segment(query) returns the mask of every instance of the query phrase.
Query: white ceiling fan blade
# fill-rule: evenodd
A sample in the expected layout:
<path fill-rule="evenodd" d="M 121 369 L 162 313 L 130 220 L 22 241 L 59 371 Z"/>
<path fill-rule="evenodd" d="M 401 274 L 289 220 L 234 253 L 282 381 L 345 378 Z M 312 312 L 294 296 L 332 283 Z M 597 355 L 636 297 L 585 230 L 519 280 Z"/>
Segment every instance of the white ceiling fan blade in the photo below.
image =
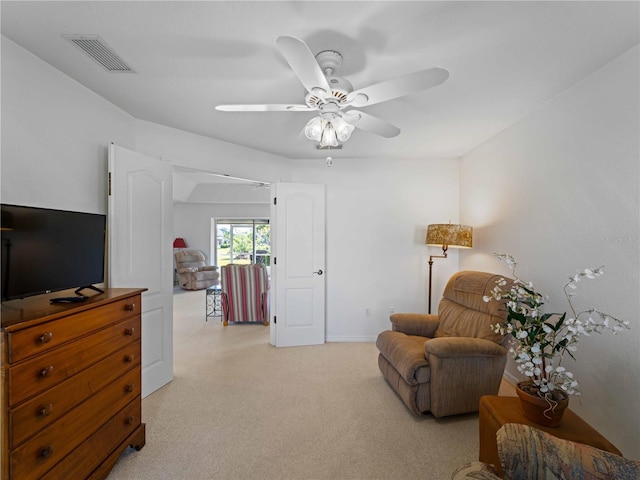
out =
<path fill-rule="evenodd" d="M 372 85 L 352 92 L 347 96 L 347 100 L 352 105 L 358 107 L 366 106 L 376 104 L 407 95 L 439 85 L 446 81 L 449 76 L 448 70 L 436 67 L 425 70 Z"/>
<path fill-rule="evenodd" d="M 215 107 L 215 110 L 229 112 L 265 112 L 288 111 L 298 111 L 307 112 L 315 110 L 306 105 L 298 104 L 233 104 L 229 105 L 219 105 Z"/>
<path fill-rule="evenodd" d="M 277 39 L 277 44 L 283 55 L 296 75 L 307 90 L 308 92 L 323 96 L 330 93 L 331 89 L 326 78 L 309 47 L 301 40 L 297 38 L 289 36 L 282 36 Z"/>
<path fill-rule="evenodd" d="M 351 110 L 342 115 L 342 118 L 347 122 L 358 128 L 381 136 L 387 138 L 391 138 L 397 136 L 400 132 L 399 128 L 383 120 L 361 111 Z"/>

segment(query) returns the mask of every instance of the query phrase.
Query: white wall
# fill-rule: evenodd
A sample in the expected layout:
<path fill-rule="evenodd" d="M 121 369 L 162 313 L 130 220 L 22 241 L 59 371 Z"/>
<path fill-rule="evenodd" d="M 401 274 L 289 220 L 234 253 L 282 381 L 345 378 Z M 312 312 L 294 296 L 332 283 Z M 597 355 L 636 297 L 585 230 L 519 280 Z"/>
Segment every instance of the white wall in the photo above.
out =
<path fill-rule="evenodd" d="M 107 163 L 108 145 L 112 142 L 151 156 L 164 158 L 174 164 L 202 170 L 265 181 L 288 180 L 291 161 L 272 155 L 136 119 L 3 36 L 1 40 L 2 56 L 2 85 L 1 202 L 103 213 L 107 211 Z M 196 248 L 200 248 L 208 254 L 210 215 L 241 217 L 269 216 L 269 205 L 265 204 L 216 207 L 196 206 L 191 214 L 185 215 L 186 208 L 179 208 L 175 223 L 177 236 L 183 235 Z M 206 218 L 188 228 L 184 218 Z M 202 209 L 209 211 L 202 216 Z"/>
<path fill-rule="evenodd" d="M 569 405 L 631 458 L 640 458 L 640 218 L 640 168 L 639 47 L 636 47 L 582 81 L 463 158 L 461 164 L 461 220 L 475 227 L 474 250 L 461 254 L 461 268 L 494 271 L 505 274 L 510 273 L 491 256 L 494 251 L 512 253 L 519 262 L 518 273 L 521 278 L 529 280 L 550 295 L 547 312 L 567 310 L 562 288 L 568 276 L 581 269 L 606 265 L 606 275 L 580 285 L 576 302 L 581 308 L 593 306 L 632 323 L 631 331 L 622 335 L 603 334 L 583 340 L 577 352 L 577 363 L 568 358 L 566 367 L 574 372 L 583 392 L 582 400 L 573 396 Z M 518 374 L 511 363 L 509 372 Z"/>
<path fill-rule="evenodd" d="M 128 148 L 134 148 L 135 121 L 130 115 L 76 82 L 2 35 L 1 42 L 2 66 L 2 135 L 1 150 L 2 185 L 1 202 L 44 207 L 84 211 L 94 213 L 106 213 L 106 178 L 108 145 L 113 142 Z"/>
<path fill-rule="evenodd" d="M 262 204 L 269 205 L 270 201 L 270 188 L 269 184 L 255 185 L 257 184 L 244 182 L 245 183 L 231 183 L 227 184 L 217 183 L 202 183 L 197 185 L 188 197 L 188 202 L 197 203 L 238 204 Z"/>
<path fill-rule="evenodd" d="M 136 143 L 135 150 L 146 155 L 161 158 L 175 165 L 209 172 L 265 182 L 286 181 L 290 178 L 290 170 L 295 167 L 293 161 L 288 159 L 240 146 L 141 120 L 136 120 Z"/>
<path fill-rule="evenodd" d="M 424 246 L 427 224 L 457 222 L 459 207 L 459 160 L 335 159 L 333 167 L 326 167 L 324 160 L 304 161 L 305 169 L 295 175 L 294 181 L 304 183 L 326 183 L 326 299 L 327 319 L 326 332 L 328 341 L 374 341 L 378 333 L 389 328 L 389 309 L 394 306 L 396 311 L 427 312 L 427 263 L 429 254 L 441 254 L 441 250 Z M 452 251 L 448 259 L 437 259 L 434 268 L 434 290 L 433 295 L 435 310 L 446 281 L 458 268 L 458 252 Z M 368 307 L 372 316 L 365 315 Z"/>
<path fill-rule="evenodd" d="M 176 166 L 208 172 L 264 182 L 288 181 L 295 166 L 291 160 L 213 139 L 145 121 L 136 120 L 136 150 L 147 155 L 161 158 Z M 210 258 L 211 218 L 219 217 L 234 218 L 269 218 L 269 204 L 205 203 L 207 196 L 209 201 L 229 201 L 229 198 L 222 200 L 213 195 L 202 195 L 197 189 L 189 192 L 187 199 L 195 198 L 196 203 L 174 203 L 174 236 L 185 238 L 190 248 L 200 249 Z"/>

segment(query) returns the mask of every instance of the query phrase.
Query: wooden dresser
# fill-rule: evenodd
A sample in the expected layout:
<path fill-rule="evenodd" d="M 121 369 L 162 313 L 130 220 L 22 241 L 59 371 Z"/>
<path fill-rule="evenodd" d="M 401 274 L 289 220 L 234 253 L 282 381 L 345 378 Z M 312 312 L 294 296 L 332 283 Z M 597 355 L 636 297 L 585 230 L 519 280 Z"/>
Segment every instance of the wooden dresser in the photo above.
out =
<path fill-rule="evenodd" d="M 50 298 L 73 295 L 73 291 L 39 296 L 3 303 L 1 314 L 1 363 L 2 389 L 0 400 L 2 409 L 1 480 L 62 479 L 101 479 L 106 477 L 124 450 L 129 446 L 141 449 L 145 443 L 145 424 L 141 422 L 141 294 L 145 289 L 107 289 L 104 293 L 93 296 L 85 302 L 70 304 L 50 304 Z"/>

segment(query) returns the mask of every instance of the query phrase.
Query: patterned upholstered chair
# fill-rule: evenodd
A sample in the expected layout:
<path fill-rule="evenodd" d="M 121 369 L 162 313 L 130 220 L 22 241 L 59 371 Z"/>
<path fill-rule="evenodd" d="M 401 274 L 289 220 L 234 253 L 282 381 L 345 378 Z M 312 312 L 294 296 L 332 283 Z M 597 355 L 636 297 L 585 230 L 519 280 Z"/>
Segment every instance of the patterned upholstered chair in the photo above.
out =
<path fill-rule="evenodd" d="M 559 438 L 530 426 L 519 424 L 506 424 L 497 431 L 498 452 L 505 480 L 549 480 L 554 479 L 637 480 L 640 476 L 640 462 L 624 458 L 613 453 L 583 444 Z M 491 465 L 476 461 L 461 466 L 452 474 L 452 480 L 500 480 L 497 470 Z"/>
<path fill-rule="evenodd" d="M 230 322 L 247 322 L 269 324 L 268 299 L 269 280 L 266 268 L 264 264 L 242 265 L 231 264 L 221 267 L 221 295 L 224 327 Z"/>
<path fill-rule="evenodd" d="M 199 250 L 185 249 L 175 253 L 176 270 L 180 287 L 186 290 L 199 290 L 207 288 L 219 283 L 219 276 L 218 267 L 207 265 L 205 255 Z"/>

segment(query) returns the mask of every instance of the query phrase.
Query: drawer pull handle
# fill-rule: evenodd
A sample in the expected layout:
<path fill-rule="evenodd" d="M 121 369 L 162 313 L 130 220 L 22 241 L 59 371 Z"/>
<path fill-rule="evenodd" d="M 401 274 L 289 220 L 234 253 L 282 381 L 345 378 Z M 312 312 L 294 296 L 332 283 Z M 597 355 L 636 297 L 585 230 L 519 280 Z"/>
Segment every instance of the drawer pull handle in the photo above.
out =
<path fill-rule="evenodd" d="M 130 416 L 125 419 L 125 423 L 128 425 L 132 425 L 135 421 L 135 417 L 134 416 Z"/>
<path fill-rule="evenodd" d="M 136 307 L 136 304 L 134 303 L 129 303 L 131 304 L 126 304 L 125 309 L 125 310 L 130 311 L 134 311 Z"/>
<path fill-rule="evenodd" d="M 45 368 L 40 371 L 40 376 L 43 377 L 47 377 L 51 375 L 54 369 L 53 365 L 51 365 Z"/>
<path fill-rule="evenodd" d="M 133 336 L 135 333 L 135 329 L 134 327 L 130 327 L 125 330 L 125 335 L 129 336 Z"/>
<path fill-rule="evenodd" d="M 134 360 L 134 356 L 133 354 L 129 354 L 125 356 L 125 362 L 128 363 L 132 363 Z"/>
<path fill-rule="evenodd" d="M 45 459 L 51 456 L 53 452 L 53 446 L 50 445 L 50 446 L 45 447 L 41 452 L 40 456 Z"/>
<path fill-rule="evenodd" d="M 40 409 L 40 414 L 42 417 L 46 417 L 50 415 L 52 413 L 53 409 L 53 404 L 47 404 Z"/>
<path fill-rule="evenodd" d="M 130 393 L 134 391 L 134 385 L 132 384 L 127 384 L 125 388 L 125 391 L 128 393 Z"/>
<path fill-rule="evenodd" d="M 52 332 L 46 332 L 39 336 L 39 340 L 42 344 L 46 344 L 50 342 L 52 340 L 53 334 Z"/>

